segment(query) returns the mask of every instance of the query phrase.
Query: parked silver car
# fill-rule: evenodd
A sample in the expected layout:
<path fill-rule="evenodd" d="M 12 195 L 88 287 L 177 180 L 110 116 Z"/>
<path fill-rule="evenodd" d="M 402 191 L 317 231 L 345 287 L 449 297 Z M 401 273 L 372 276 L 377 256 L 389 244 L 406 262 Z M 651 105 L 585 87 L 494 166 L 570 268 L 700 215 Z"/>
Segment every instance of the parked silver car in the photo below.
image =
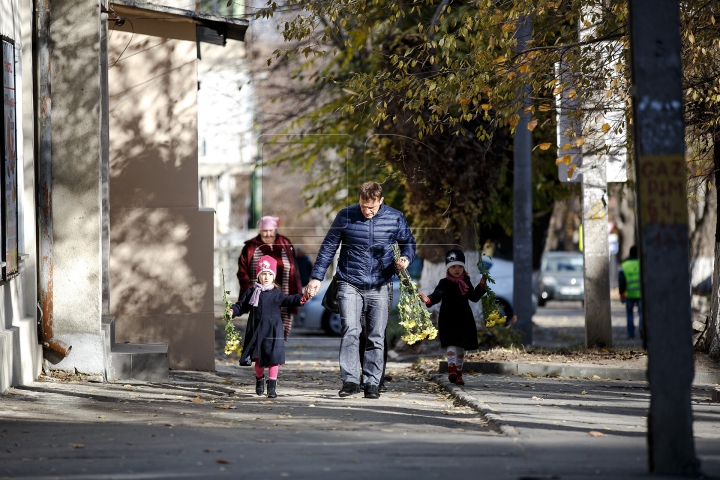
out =
<path fill-rule="evenodd" d="M 500 312 L 501 316 L 507 316 L 508 320 L 511 319 L 514 313 L 513 304 L 513 298 L 514 284 L 513 280 L 514 272 L 514 266 L 512 261 L 495 258 L 484 257 L 484 264 L 494 282 L 489 285 L 495 294 L 500 308 Z M 533 307 L 536 303 L 534 297 L 533 299 Z"/>
<path fill-rule="evenodd" d="M 544 252 L 542 259 L 538 283 L 539 305 L 543 306 L 549 300 L 584 300 L 584 275 L 583 271 L 584 261 L 582 252 Z"/>

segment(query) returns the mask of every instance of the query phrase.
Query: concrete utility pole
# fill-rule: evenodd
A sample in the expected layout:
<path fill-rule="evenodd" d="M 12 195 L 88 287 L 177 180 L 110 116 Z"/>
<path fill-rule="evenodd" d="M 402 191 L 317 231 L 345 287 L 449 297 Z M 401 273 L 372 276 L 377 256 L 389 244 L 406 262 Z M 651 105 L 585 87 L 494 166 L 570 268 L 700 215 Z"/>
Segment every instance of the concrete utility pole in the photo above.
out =
<path fill-rule="evenodd" d="M 583 157 L 582 190 L 582 225 L 584 265 L 584 299 L 586 346 L 591 347 L 612 347 L 612 338 L 609 275 L 608 218 L 607 175 L 607 159 L 595 153 Z M 587 28 L 583 22 L 578 22 L 580 42 L 595 34 L 595 23 L 601 20 L 601 13 L 597 7 L 590 8 L 584 7 L 582 11 L 583 18 L 591 23 Z M 587 144 L 592 145 L 597 142 L 591 141 Z"/>
<path fill-rule="evenodd" d="M 522 334 L 521 341 L 523 345 L 530 345 L 532 341 L 532 315 L 533 311 L 532 294 L 532 257 L 533 253 L 532 236 L 532 144 L 531 131 L 527 128 L 532 114 L 525 111 L 525 107 L 530 105 L 528 100 L 523 100 L 520 115 L 520 119 L 516 127 L 514 139 L 514 201 L 513 244 L 513 266 L 514 282 L 513 298 L 514 312 L 517 317 L 516 326 Z M 524 50 L 532 32 L 532 22 L 530 18 L 525 18 L 518 21 L 517 38 L 517 51 Z M 520 94 L 524 99 L 530 94 L 528 85 Z"/>
<path fill-rule="evenodd" d="M 681 81 L 681 50 L 678 2 L 674 0 L 630 0 L 630 20 L 637 199 L 640 207 L 638 212 L 644 337 L 648 352 L 648 377 L 651 393 L 650 411 L 648 417 L 649 470 L 653 474 L 695 476 L 699 474 L 699 462 L 695 454 L 692 426 L 691 385 L 694 374 L 690 302 L 690 282 L 688 266 L 688 223 L 684 153 L 684 134 Z"/>
<path fill-rule="evenodd" d="M 582 223 L 584 267 L 584 298 L 586 345 L 590 347 L 612 347 L 609 275 L 607 192 L 605 161 L 595 157 L 583 159 L 582 190 Z"/>

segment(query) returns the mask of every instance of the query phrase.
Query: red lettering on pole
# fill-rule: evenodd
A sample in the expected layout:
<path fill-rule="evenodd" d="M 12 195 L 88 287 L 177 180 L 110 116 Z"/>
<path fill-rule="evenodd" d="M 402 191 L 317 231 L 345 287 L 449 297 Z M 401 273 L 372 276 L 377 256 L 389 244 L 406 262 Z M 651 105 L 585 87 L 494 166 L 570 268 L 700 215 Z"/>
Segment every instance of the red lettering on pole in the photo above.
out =
<path fill-rule="evenodd" d="M 670 227 L 687 223 L 687 212 L 685 188 L 684 161 L 683 156 L 644 156 L 639 159 L 639 176 L 638 181 L 640 188 L 640 219 L 643 226 L 650 224 L 656 224 Z M 661 239 L 661 243 L 666 243 L 666 239 Z"/>
<path fill-rule="evenodd" d="M 679 182 L 675 182 L 669 181 L 668 184 L 668 194 L 671 195 L 675 194 L 678 195 L 684 195 L 684 187 L 683 183 Z"/>
<path fill-rule="evenodd" d="M 653 196 L 657 194 L 658 190 L 658 182 L 655 180 L 648 180 L 648 186 L 647 184 L 648 192 Z"/>
<path fill-rule="evenodd" d="M 678 162 L 673 164 L 673 176 L 676 178 L 680 178 L 678 177 L 684 176 L 684 164 Z"/>
<path fill-rule="evenodd" d="M 641 172 L 643 176 L 652 177 L 654 174 L 653 164 L 651 162 L 647 162 L 641 166 Z"/>

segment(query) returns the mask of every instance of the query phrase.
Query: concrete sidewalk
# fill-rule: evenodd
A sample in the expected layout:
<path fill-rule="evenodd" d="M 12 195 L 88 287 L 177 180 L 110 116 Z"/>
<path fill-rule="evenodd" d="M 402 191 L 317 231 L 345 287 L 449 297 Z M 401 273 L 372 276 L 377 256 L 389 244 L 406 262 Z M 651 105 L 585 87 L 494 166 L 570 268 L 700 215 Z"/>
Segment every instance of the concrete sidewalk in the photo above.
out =
<path fill-rule="evenodd" d="M 390 363 L 388 389 L 377 401 L 361 397 L 338 398 L 339 375 L 336 361 L 291 361 L 281 368 L 277 399 L 255 396 L 253 371 L 230 362 L 218 364 L 218 372 L 172 372 L 168 384 L 138 383 L 108 384 L 76 379 L 47 379 L 26 387 L 14 388 L 0 398 L 0 477 L 46 480 L 218 478 L 386 479 L 417 480 L 428 478 L 545 479 L 647 478 L 645 416 L 648 404 L 647 383 L 557 379 L 504 375 L 467 375 L 468 384 L 461 388 L 443 383 L 444 376 L 433 373 L 440 386 L 409 364 Z M 706 475 L 720 479 L 720 421 L 718 404 L 709 404 L 709 386 L 694 389 L 696 447 Z M 307 345 L 309 351 L 325 345 Z"/>
<path fill-rule="evenodd" d="M 479 411 L 491 424 L 526 447 L 528 452 L 548 453 L 548 445 L 565 444 L 583 452 L 588 459 L 602 457 L 605 449 L 611 446 L 621 446 L 622 456 L 605 457 L 600 467 L 593 467 L 593 462 L 588 462 L 587 473 L 605 477 L 618 467 L 627 475 L 641 475 L 647 471 L 647 415 L 650 398 L 649 384 L 639 381 L 538 377 L 529 373 L 522 375 L 480 374 L 464 374 L 466 385 L 460 386 L 449 383 L 445 374 L 430 373 L 431 377 L 463 402 Z M 697 385 L 693 386 L 692 406 L 695 419 L 694 428 L 696 452 L 701 461 L 703 473 L 710 478 L 720 478 L 720 404 L 713 401 L 713 392 L 717 385 Z M 550 478 L 560 478 L 559 465 L 547 464 L 541 474 Z"/>

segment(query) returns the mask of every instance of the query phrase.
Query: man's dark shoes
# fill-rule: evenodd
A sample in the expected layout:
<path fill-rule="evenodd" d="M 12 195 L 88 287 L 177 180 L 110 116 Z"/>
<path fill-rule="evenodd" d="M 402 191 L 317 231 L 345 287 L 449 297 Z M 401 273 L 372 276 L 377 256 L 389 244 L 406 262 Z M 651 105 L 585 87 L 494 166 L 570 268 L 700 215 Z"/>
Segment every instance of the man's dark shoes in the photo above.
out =
<path fill-rule="evenodd" d="M 338 394 L 341 397 L 346 397 L 355 394 L 360 393 L 360 386 L 353 382 L 343 382 L 343 386 Z"/>
<path fill-rule="evenodd" d="M 384 380 L 381 380 L 381 381 L 378 387 L 380 392 L 385 392 L 388 390 Z"/>
<path fill-rule="evenodd" d="M 379 387 L 376 385 L 366 385 L 365 388 L 364 392 L 364 396 L 365 398 L 376 399 L 380 398 L 380 394 Z"/>
<path fill-rule="evenodd" d="M 264 377 L 257 378 L 256 376 L 256 394 L 259 396 L 264 394 Z"/>

